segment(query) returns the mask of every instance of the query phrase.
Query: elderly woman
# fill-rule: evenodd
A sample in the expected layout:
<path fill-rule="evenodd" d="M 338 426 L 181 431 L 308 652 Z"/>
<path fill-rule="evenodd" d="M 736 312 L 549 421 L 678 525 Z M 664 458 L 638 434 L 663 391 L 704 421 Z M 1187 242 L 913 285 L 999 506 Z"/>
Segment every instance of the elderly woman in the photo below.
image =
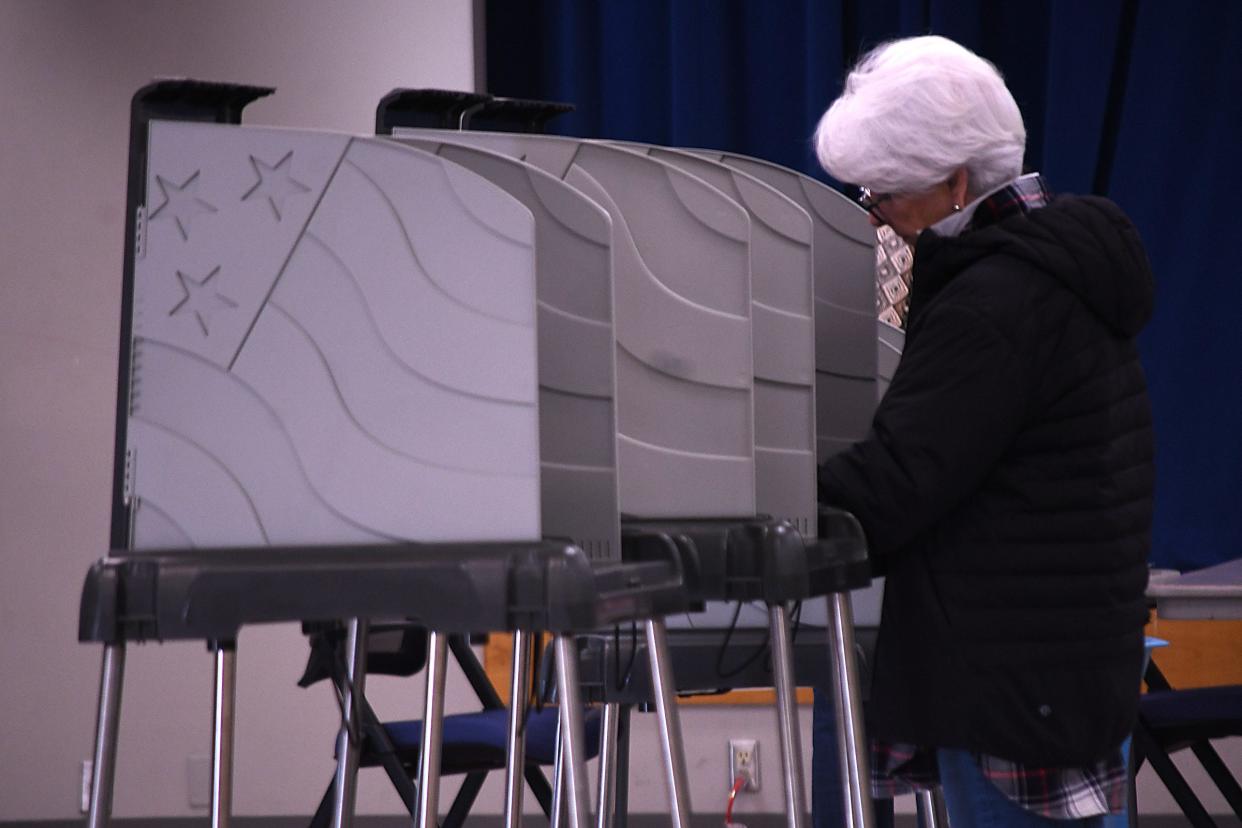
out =
<path fill-rule="evenodd" d="M 1134 339 L 1152 313 L 1153 277 L 1135 228 L 1112 202 L 1096 197 L 1051 197 L 1039 174 L 1021 175 L 1026 133 L 1018 108 L 994 65 L 945 38 L 919 37 L 883 44 L 862 59 L 821 121 L 815 139 L 821 164 L 837 179 L 858 184 L 874 225 L 888 225 L 915 248 L 905 354 L 865 440 L 821 464 L 820 500 L 853 511 L 866 531 L 876 569 L 887 578 L 868 718 L 877 791 L 939 779 L 954 827 L 1049 825 L 1051 819 L 1092 826 L 1123 806 L 1126 774 L 1121 747 L 1135 720 L 1147 612 L 1144 599 L 1153 493 L 1152 431 L 1146 386 Z"/>

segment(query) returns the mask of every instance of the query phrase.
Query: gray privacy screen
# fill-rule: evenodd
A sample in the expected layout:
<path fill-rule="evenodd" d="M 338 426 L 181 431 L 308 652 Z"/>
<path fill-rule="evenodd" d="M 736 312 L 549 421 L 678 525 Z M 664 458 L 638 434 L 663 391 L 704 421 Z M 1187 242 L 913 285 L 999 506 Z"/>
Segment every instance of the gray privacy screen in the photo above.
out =
<path fill-rule="evenodd" d="M 823 459 L 866 436 L 876 402 L 876 334 L 875 233 L 864 210 L 822 182 L 776 164 L 753 158 L 707 150 L 692 151 L 747 173 L 771 185 L 805 209 L 813 222 L 816 344 L 816 424 L 819 460 Z"/>
<path fill-rule="evenodd" d="M 737 202 L 751 218 L 751 253 L 755 399 L 756 506 L 759 512 L 792 521 L 805 538 L 817 535 L 815 468 L 815 343 L 812 244 L 812 223 L 806 212 L 783 194 L 747 173 L 688 152 L 649 145 L 616 144 L 646 154 L 696 175 Z"/>
<path fill-rule="evenodd" d="M 616 347 L 618 468 L 621 512 L 643 517 L 744 517 L 755 514 L 755 486 L 750 274 L 750 218 L 730 197 L 670 164 L 610 146 L 551 136 L 399 129 L 393 134 L 485 148 L 516 158 L 563 180 L 604 208 L 612 219 Z"/>
<path fill-rule="evenodd" d="M 134 506 L 130 539 L 134 548 L 397 540 L 520 540 L 540 537 L 534 223 L 527 208 L 485 179 L 431 154 L 379 140 L 320 132 L 176 122 L 151 123 L 145 213 L 135 261 L 133 351 L 127 442 L 127 495 Z"/>
<path fill-rule="evenodd" d="M 865 212 L 847 198 L 813 178 L 764 160 L 707 150 L 687 151 L 751 175 L 773 187 L 805 210 L 812 222 L 815 311 L 815 404 L 818 459 L 826 458 L 866 435 L 878 397 L 878 390 L 895 367 L 890 335 L 882 330 L 877 340 L 876 320 L 875 233 Z M 870 587 L 853 593 L 854 622 L 861 626 L 878 626 L 883 590 L 883 579 L 879 579 Z M 801 622 L 813 626 L 827 625 L 826 609 L 823 602 L 817 601 L 802 606 Z M 767 617 L 761 607 L 744 606 L 738 623 L 750 626 L 765 626 Z M 706 617 L 696 616 L 693 623 L 702 627 L 729 621 L 722 608 L 716 607 Z M 877 347 L 882 355 L 877 363 Z"/>
<path fill-rule="evenodd" d="M 525 205 L 535 218 L 541 480 L 543 530 L 546 536 L 571 538 L 594 560 L 620 560 L 620 538 L 616 460 L 615 373 L 613 317 L 612 228 L 608 214 L 588 198 L 550 174 L 507 156 L 474 147 L 421 139 L 401 139 L 402 144 L 422 148 L 485 177 Z"/>

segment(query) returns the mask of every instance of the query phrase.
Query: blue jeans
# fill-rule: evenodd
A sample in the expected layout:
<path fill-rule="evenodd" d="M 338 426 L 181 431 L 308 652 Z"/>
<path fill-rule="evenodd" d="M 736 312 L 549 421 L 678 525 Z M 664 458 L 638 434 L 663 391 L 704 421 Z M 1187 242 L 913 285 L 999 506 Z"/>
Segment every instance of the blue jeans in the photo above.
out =
<path fill-rule="evenodd" d="M 1126 817 L 1112 816 L 1109 823 L 1102 817 L 1066 821 L 1051 820 L 1032 813 L 1013 803 L 983 775 L 972 755 L 966 751 L 941 749 L 937 752 L 942 788 L 952 828 L 1101 828 Z M 845 822 L 847 797 L 842 785 L 838 734 L 832 693 L 816 687 L 814 695 L 812 773 L 812 815 L 814 828 L 836 828 Z M 877 828 L 892 828 L 894 821 L 893 800 L 883 799 L 874 802 Z"/>
<path fill-rule="evenodd" d="M 1076 820 L 1052 820 L 1033 813 L 1012 802 L 990 781 L 984 776 L 972 754 L 968 751 L 944 748 L 936 750 L 941 784 L 952 828 L 1066 828 L 1071 825 L 1086 828 L 1101 828 L 1104 823 L 1100 816 Z"/>
<path fill-rule="evenodd" d="M 837 828 L 846 823 L 847 797 L 842 783 L 839 734 L 837 730 L 832 691 L 815 688 L 813 712 L 811 797 L 813 828 Z M 875 828 L 893 828 L 894 822 L 893 800 L 889 799 L 875 800 Z"/>

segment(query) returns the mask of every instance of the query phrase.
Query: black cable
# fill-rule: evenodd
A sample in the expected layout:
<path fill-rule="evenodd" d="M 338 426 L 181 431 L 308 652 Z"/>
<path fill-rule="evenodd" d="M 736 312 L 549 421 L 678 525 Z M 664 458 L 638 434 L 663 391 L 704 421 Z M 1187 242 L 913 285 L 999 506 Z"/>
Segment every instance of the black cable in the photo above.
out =
<path fill-rule="evenodd" d="M 539 639 L 540 635 L 532 633 L 535 639 L 532 643 L 529 664 L 531 680 L 527 686 L 525 696 L 526 702 L 523 718 L 524 727 L 529 722 L 530 716 L 534 713 L 541 713 L 544 707 L 543 695 L 539 692 L 542 651 Z"/>
<path fill-rule="evenodd" d="M 624 691 L 629 685 L 636 660 L 637 650 L 637 622 L 631 619 L 630 626 L 631 639 L 630 646 L 630 651 L 628 663 L 624 671 L 621 670 L 620 661 L 620 625 L 614 625 L 613 636 L 613 650 L 615 682 L 614 686 L 616 691 Z"/>
<path fill-rule="evenodd" d="M 548 688 L 548 678 L 545 674 L 549 668 L 545 666 L 553 661 L 549 658 L 545 660 L 545 649 L 540 643 L 533 647 L 534 655 L 534 660 L 532 668 L 532 676 L 534 680 L 534 710 L 541 713 L 547 702 Z"/>
<path fill-rule="evenodd" d="M 751 655 L 747 657 L 738 665 L 728 670 L 724 668 L 724 657 L 738 622 L 743 603 L 742 601 L 738 601 L 731 620 L 717 654 L 716 665 L 717 675 L 723 678 L 729 678 L 740 674 L 761 658 L 767 653 L 770 641 L 770 633 L 765 631 L 764 639 Z"/>

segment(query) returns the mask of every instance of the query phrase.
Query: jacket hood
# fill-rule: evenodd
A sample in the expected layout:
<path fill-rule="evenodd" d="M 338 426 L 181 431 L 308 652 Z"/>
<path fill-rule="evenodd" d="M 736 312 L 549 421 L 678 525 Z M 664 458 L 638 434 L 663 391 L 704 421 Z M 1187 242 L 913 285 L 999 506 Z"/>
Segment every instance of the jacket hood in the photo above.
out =
<path fill-rule="evenodd" d="M 1047 206 L 956 237 L 943 238 L 927 232 L 919 239 L 916 263 L 930 265 L 933 283 L 949 278 L 978 259 L 996 254 L 1025 261 L 1066 285 L 1083 303 L 1117 334 L 1133 338 L 1151 318 L 1154 301 L 1154 277 L 1137 229 L 1112 201 L 1095 196 L 1064 196 L 1053 199 Z"/>

